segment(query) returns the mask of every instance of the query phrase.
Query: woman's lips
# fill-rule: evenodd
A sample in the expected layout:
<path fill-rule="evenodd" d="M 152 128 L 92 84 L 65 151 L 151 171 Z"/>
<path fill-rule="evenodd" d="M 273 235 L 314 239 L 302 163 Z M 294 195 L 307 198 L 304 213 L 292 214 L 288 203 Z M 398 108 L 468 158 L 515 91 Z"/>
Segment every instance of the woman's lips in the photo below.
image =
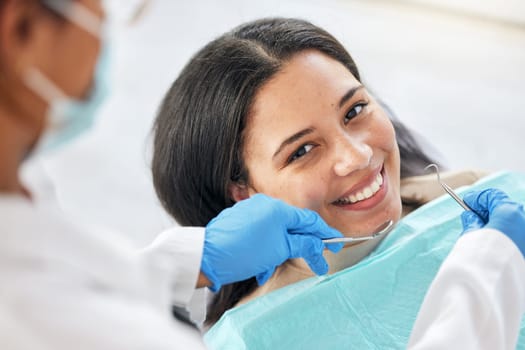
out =
<path fill-rule="evenodd" d="M 387 178 L 384 173 L 384 167 L 377 174 L 373 175 L 370 182 L 366 186 L 362 187 L 358 190 L 350 191 L 350 193 L 337 200 L 333 204 L 345 210 L 366 210 L 374 207 L 380 203 L 385 197 L 388 191 L 388 183 Z"/>

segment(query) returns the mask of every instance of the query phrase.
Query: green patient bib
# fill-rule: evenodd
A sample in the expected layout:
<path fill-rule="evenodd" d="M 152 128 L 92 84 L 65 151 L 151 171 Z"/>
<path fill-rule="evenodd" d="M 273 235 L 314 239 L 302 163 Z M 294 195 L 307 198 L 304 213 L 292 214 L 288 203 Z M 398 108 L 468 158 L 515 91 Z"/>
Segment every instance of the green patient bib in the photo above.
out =
<path fill-rule="evenodd" d="M 233 309 L 224 314 L 220 321 L 205 334 L 205 342 L 210 349 L 393 349 L 406 349 L 412 327 L 426 292 L 436 273 L 462 231 L 460 216 L 462 208 L 448 196 L 444 195 L 406 216 L 370 255 L 354 266 L 330 276 L 314 277 L 272 292 Z M 491 175 L 474 185 L 470 189 L 498 188 L 508 193 L 513 200 L 525 203 L 525 174 L 507 173 Z M 523 321 L 517 349 L 525 349 L 525 324 Z"/>

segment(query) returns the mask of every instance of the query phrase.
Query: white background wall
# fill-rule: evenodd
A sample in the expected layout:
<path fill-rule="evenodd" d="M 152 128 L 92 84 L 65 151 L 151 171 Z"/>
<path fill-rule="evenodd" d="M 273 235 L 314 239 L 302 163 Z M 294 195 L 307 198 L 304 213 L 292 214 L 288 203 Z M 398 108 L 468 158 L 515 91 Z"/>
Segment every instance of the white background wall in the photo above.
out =
<path fill-rule="evenodd" d="M 455 12 L 465 15 L 469 15 L 475 17 L 481 17 L 487 19 L 491 19 L 508 23 L 513 23 L 519 25 L 525 25 L 525 2 L 521 0 L 440 0 L 398 0 L 404 2 L 426 6 L 432 6 L 436 9 L 441 9 L 446 11 Z"/>
<path fill-rule="evenodd" d="M 146 244 L 163 228 L 172 223 L 158 204 L 152 188 L 149 167 L 148 140 L 151 124 L 161 98 L 182 67 L 192 54 L 210 40 L 242 22 L 265 16 L 289 16 L 305 18 L 327 29 L 345 44 L 356 60 L 366 81 L 394 110 L 401 119 L 435 146 L 453 169 L 467 168 L 525 170 L 523 134 L 525 130 L 525 31 L 524 27 L 455 14 L 400 2 L 343 0 L 259 1 L 225 0 L 221 1 L 203 0 L 186 1 L 156 0 L 141 23 L 132 28 L 120 31 L 114 46 L 114 92 L 102 111 L 96 128 L 65 150 L 47 158 L 45 164 L 51 177 L 57 181 L 58 192 L 64 206 L 81 219 L 119 230 L 139 244 Z"/>

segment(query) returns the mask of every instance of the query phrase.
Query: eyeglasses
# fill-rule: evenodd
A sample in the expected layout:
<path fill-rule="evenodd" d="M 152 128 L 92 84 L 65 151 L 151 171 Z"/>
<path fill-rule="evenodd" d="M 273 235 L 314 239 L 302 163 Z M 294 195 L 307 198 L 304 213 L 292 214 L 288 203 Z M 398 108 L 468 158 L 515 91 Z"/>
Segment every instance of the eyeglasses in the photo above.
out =
<path fill-rule="evenodd" d="M 135 24 L 141 20 L 147 9 L 153 2 L 153 0 L 103 0 L 104 7 L 108 14 L 108 17 L 117 22 L 127 25 L 131 25 Z"/>
<path fill-rule="evenodd" d="M 69 0 L 43 0 L 43 4 L 52 10 L 61 15 L 93 35 L 99 37 L 101 36 L 101 30 L 106 19 L 99 16 L 80 2 Z M 139 21 L 153 0 L 103 0 L 102 4 L 107 15 L 106 18 L 117 24 L 133 25 Z"/>

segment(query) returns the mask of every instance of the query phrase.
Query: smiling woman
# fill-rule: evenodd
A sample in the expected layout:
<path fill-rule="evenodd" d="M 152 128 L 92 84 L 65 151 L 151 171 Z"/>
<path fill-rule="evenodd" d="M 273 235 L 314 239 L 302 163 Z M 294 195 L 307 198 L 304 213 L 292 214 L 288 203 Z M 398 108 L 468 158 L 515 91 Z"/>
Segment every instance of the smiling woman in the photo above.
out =
<path fill-rule="evenodd" d="M 296 206 L 314 209 L 332 226 L 344 233 L 360 236 L 369 234 L 376 227 L 389 219 L 398 220 L 401 213 L 401 203 L 399 189 L 399 153 L 392 124 L 384 111 L 348 69 L 333 58 L 316 50 L 306 50 L 296 54 L 286 62 L 278 73 L 257 92 L 244 132 L 243 161 L 250 174 L 247 183 L 234 183 L 230 186 L 235 202 L 259 192 L 283 199 Z"/>
<path fill-rule="evenodd" d="M 406 128 L 392 117 L 363 84 L 353 59 L 340 43 L 330 34 L 306 21 L 276 18 L 259 20 L 241 26 L 211 42 L 193 57 L 169 90 L 160 109 L 155 126 L 153 173 L 156 190 L 165 208 L 183 225 L 204 226 L 222 210 L 257 193 L 262 193 L 281 199 L 290 204 L 317 211 L 327 223 L 349 236 L 365 236 L 387 220 L 398 221 L 402 213 L 400 179 L 419 174 L 431 160 L 420 148 Z M 259 288 L 254 278 L 222 287 L 209 307 L 207 323 L 215 323 L 226 310 L 250 299 L 312 275 L 303 259 L 294 259 L 278 267 L 269 282 Z M 343 249 L 339 254 L 325 253 L 331 273 L 352 265 L 369 253 L 379 242 L 369 241 Z"/>

